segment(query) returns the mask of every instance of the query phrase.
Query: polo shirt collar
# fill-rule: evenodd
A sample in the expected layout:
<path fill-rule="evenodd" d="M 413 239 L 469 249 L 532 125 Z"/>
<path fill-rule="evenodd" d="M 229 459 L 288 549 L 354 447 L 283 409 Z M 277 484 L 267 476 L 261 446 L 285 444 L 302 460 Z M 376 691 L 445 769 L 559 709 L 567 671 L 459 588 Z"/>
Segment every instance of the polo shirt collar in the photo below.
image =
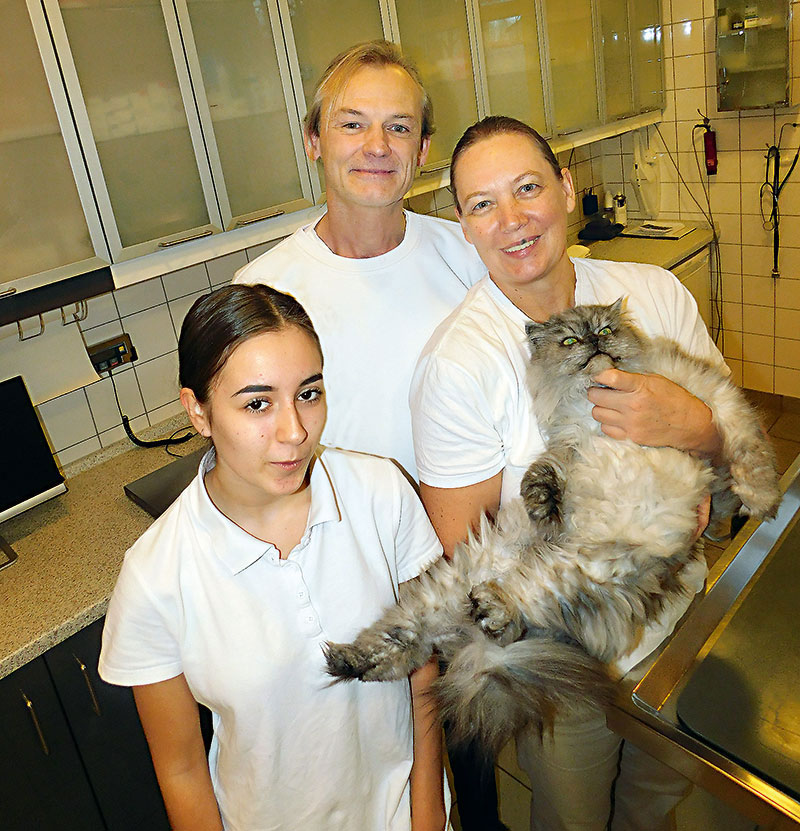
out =
<path fill-rule="evenodd" d="M 190 486 L 190 504 L 194 522 L 198 530 L 205 535 L 211 549 L 218 558 L 223 561 L 233 574 L 238 574 L 274 549 L 272 544 L 254 537 L 223 514 L 211 501 L 202 478 L 215 465 L 215 451 L 212 447 L 202 458 L 197 476 Z M 307 539 L 313 527 L 325 522 L 341 520 L 341 513 L 330 473 L 322 458 L 324 448 L 320 447 L 316 454 L 311 466 L 311 502 L 308 521 L 301 543 Z"/>

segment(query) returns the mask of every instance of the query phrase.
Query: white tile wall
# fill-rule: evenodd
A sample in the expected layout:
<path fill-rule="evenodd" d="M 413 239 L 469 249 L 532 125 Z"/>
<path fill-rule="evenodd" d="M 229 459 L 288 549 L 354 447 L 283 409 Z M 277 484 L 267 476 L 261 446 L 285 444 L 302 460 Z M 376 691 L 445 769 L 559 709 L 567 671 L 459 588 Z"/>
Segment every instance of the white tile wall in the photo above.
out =
<path fill-rule="evenodd" d="M 800 310 L 800 165 L 780 195 L 781 227 L 780 278 L 772 278 L 772 235 L 762 227 L 760 189 L 766 174 L 765 150 L 777 140 L 781 124 L 800 122 L 800 2 L 792 2 L 792 86 L 796 105 L 785 110 L 763 110 L 721 113 L 717 109 L 714 0 L 663 0 L 666 100 L 663 122 L 646 130 L 653 149 L 665 151 L 661 161 L 662 187 L 660 216 L 665 219 L 696 219 L 702 216 L 690 193 L 705 207 L 705 197 L 698 185 L 707 181 L 711 205 L 721 238 L 723 299 L 725 303 L 725 353 L 728 360 L 739 362 L 745 384 L 759 390 L 800 398 L 800 378 L 792 353 L 793 340 L 800 353 L 800 328 L 777 331 L 778 321 L 787 321 L 787 314 Z M 629 158 L 610 141 L 601 144 L 605 184 L 613 189 L 624 187 L 634 216 Z M 694 151 L 696 147 L 702 164 L 702 131 L 693 129 L 699 122 L 698 108 L 708 116 L 716 133 L 719 173 L 711 178 L 698 172 Z M 785 128 L 782 141 L 782 170 L 786 172 L 800 141 L 800 128 Z M 675 170 L 666 150 L 670 150 L 681 175 Z"/>
<path fill-rule="evenodd" d="M 137 362 L 113 371 L 121 406 L 135 432 L 183 412 L 178 398 L 177 361 L 177 340 L 184 317 L 195 300 L 212 289 L 230 282 L 236 270 L 277 243 L 272 242 L 227 255 L 88 300 L 88 316 L 79 324 L 87 345 L 93 345 L 127 331 L 139 356 Z M 104 376 L 101 380 L 41 405 L 39 411 L 59 461 L 63 465 L 125 437 L 120 414 L 109 379 Z M 441 202 L 446 209 L 447 201 L 445 197 Z"/>

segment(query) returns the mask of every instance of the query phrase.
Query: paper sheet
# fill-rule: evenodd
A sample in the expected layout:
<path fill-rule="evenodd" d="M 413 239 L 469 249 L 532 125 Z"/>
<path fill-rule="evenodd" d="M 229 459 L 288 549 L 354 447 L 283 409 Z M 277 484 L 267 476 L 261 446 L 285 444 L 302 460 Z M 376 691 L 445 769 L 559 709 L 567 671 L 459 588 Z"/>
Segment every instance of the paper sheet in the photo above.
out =
<path fill-rule="evenodd" d="M 16 375 L 23 375 L 34 406 L 100 379 L 89 359 L 78 325 L 74 322 L 63 326 L 60 309 L 43 314 L 45 326 L 44 334 L 20 342 L 16 323 L 0 327 L 0 381 Z M 21 322 L 25 337 L 39 331 L 39 318 L 35 317 Z"/>

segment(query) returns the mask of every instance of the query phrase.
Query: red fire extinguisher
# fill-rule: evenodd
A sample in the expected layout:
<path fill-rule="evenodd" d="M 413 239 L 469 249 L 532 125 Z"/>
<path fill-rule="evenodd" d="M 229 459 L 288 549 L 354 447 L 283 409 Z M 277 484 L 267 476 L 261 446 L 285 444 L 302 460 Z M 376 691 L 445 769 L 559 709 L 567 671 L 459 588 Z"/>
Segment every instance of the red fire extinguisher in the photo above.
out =
<path fill-rule="evenodd" d="M 717 157 L 716 136 L 714 130 L 711 128 L 709 119 L 704 116 L 702 126 L 704 130 L 703 138 L 704 142 L 705 159 L 706 171 L 707 175 L 715 175 L 717 172 L 718 161 Z"/>

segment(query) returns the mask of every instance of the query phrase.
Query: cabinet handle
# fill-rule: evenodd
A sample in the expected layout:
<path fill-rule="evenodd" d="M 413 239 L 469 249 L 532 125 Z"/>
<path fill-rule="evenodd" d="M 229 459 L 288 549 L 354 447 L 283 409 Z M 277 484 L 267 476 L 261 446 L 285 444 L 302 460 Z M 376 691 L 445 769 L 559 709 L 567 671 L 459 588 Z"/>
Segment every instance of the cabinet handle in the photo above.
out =
<path fill-rule="evenodd" d="M 560 137 L 572 135 L 581 132 L 583 128 L 577 128 L 569 130 L 556 133 Z"/>
<path fill-rule="evenodd" d="M 17 289 L 15 288 L 10 288 L 0 292 L 0 297 L 4 297 L 12 295 L 16 293 Z"/>
<path fill-rule="evenodd" d="M 276 211 L 252 218 L 248 219 L 237 220 L 235 224 L 237 227 L 246 226 L 254 223 L 284 215 L 284 210 L 276 210 Z"/>
<path fill-rule="evenodd" d="M 158 248 L 165 248 L 191 241 L 211 235 L 212 231 L 209 229 L 200 232 L 196 234 L 169 241 L 163 241 L 158 243 Z"/>
<path fill-rule="evenodd" d="M 88 674 L 86 665 L 78 656 L 73 653 L 73 657 L 77 663 L 85 681 L 92 703 L 92 707 L 97 717 L 102 715 L 99 703 L 90 678 Z"/>
<path fill-rule="evenodd" d="M 29 699 L 23 690 L 19 690 L 27 708 L 40 742 L 44 755 L 49 756 L 50 752 L 34 708 L 33 702 Z"/>
<path fill-rule="evenodd" d="M 420 170 L 418 175 L 421 177 L 442 171 L 450 166 L 450 160 L 445 160 L 445 161 L 432 165 Z"/>

